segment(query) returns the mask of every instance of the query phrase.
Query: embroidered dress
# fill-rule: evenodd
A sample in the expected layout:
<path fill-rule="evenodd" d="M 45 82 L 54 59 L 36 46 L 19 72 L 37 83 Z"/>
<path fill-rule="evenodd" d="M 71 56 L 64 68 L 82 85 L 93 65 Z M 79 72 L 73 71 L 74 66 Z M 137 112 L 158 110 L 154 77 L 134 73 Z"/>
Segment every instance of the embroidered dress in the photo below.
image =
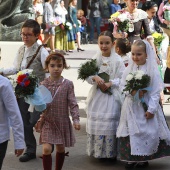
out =
<path fill-rule="evenodd" d="M 63 83 L 62 82 L 63 78 L 61 78 L 57 81 L 53 81 L 49 78 L 47 78 L 41 83 L 45 86 L 51 91 L 52 95 L 52 97 L 55 93 L 60 84 L 62 84 L 61 85 L 57 93 L 44 116 L 45 116 L 45 122 L 44 122 L 40 138 L 40 143 L 61 144 L 62 144 L 66 147 L 73 147 L 75 143 L 75 137 L 73 132 L 73 128 L 69 117 L 69 112 L 71 113 L 72 119 L 74 123 L 79 122 L 79 112 L 78 107 L 75 96 L 74 91 L 73 83 L 69 80 L 65 79 Z"/>
<path fill-rule="evenodd" d="M 162 109 L 159 103 L 160 93 L 160 86 L 159 82 L 161 82 L 160 76 L 157 70 L 153 75 L 150 85 L 151 91 L 144 94 L 144 100 L 148 105 L 148 112 L 153 113 L 154 117 L 151 119 L 146 119 L 144 110 L 142 104 L 139 102 L 134 101 L 132 95 L 128 94 L 125 99 L 124 103 L 122 107 L 121 116 L 119 126 L 117 131 L 117 135 L 120 139 L 120 159 L 127 161 L 144 161 L 158 158 L 166 156 L 170 156 L 170 132 L 166 123 Z M 147 69 L 148 61 L 143 65 L 137 66 L 135 63 L 133 66 L 131 72 L 134 72 L 138 70 L 142 70 L 146 74 L 148 73 Z M 122 90 L 125 84 L 125 79 L 124 74 L 121 82 Z"/>
<path fill-rule="evenodd" d="M 124 69 L 124 65 L 122 59 L 116 54 L 112 52 L 112 54 L 110 57 L 106 57 L 99 55 L 97 59 L 97 61 L 99 68 L 100 68 L 99 73 L 103 73 L 103 72 L 107 73 L 110 77 L 110 82 L 111 80 L 113 85 L 112 85 L 111 89 L 112 95 L 108 95 L 108 94 L 102 92 L 97 86 L 95 82 L 93 82 L 92 77 L 94 76 L 91 76 L 87 79 L 88 83 L 93 84 L 92 88 L 89 93 L 89 95 L 87 99 L 87 123 L 86 127 L 87 135 L 87 153 L 89 156 L 93 156 L 96 158 L 112 158 L 117 156 L 116 137 L 116 132 L 119 121 L 120 116 L 121 104 L 121 92 L 120 92 L 118 87 L 119 85 L 119 81 L 122 75 Z"/>
<path fill-rule="evenodd" d="M 145 34 L 147 38 L 151 37 L 151 34 L 148 21 L 147 14 L 145 11 L 138 9 L 137 15 L 135 16 L 131 15 L 131 32 L 128 32 L 128 39 L 132 44 L 134 41 L 135 40 L 141 39 L 141 31 L 143 27 Z"/>

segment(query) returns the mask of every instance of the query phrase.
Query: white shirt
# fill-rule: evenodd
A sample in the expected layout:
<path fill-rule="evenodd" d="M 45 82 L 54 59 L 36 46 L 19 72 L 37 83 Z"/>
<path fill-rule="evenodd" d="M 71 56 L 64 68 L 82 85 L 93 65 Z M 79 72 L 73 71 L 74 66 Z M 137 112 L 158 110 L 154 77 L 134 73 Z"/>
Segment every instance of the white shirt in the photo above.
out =
<path fill-rule="evenodd" d="M 13 89 L 9 80 L 6 78 L 0 75 L 0 143 L 2 143 L 10 139 L 10 127 L 11 125 L 14 139 L 14 148 L 17 149 L 23 149 L 25 148 L 24 135 L 23 120 L 22 122 L 21 114 L 19 110 L 15 95 L 14 94 Z"/>

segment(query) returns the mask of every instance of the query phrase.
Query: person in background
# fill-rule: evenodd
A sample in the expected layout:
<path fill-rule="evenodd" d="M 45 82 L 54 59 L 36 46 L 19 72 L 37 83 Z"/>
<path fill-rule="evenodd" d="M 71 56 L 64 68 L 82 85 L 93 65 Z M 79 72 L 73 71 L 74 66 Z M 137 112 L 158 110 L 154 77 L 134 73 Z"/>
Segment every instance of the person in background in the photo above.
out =
<path fill-rule="evenodd" d="M 164 12 L 165 13 L 163 10 L 163 7 L 166 6 L 170 8 L 170 0 L 165 0 L 167 1 L 164 1 L 160 4 L 158 12 L 158 16 L 161 23 L 161 26 L 165 34 L 166 33 L 169 37 L 170 40 L 170 15 L 168 20 L 168 18 L 165 19 L 164 14 L 165 16 Z"/>
<path fill-rule="evenodd" d="M 73 127 L 77 130 L 80 130 L 79 115 L 79 110 L 74 91 L 74 86 L 72 81 L 65 79 L 62 75 L 63 70 L 68 68 L 64 56 L 59 53 L 53 53 L 48 56 L 45 62 L 45 68 L 50 74 L 49 78 L 44 79 L 41 83 L 43 85 L 50 91 L 53 97 L 53 101 L 48 105 L 46 110 L 40 119 L 44 120 L 40 137 L 40 142 L 43 146 L 43 164 L 44 170 L 52 170 L 52 158 L 51 154 L 52 148 L 52 144 L 56 145 L 56 155 L 55 170 L 61 170 L 63 165 L 64 161 L 66 155 L 65 150 L 66 147 L 73 147 L 75 143 L 75 136 L 73 131 Z M 69 113 L 71 114 L 73 122 L 73 126 L 72 125 L 69 117 Z"/>
<path fill-rule="evenodd" d="M 33 3 L 33 8 L 35 15 L 35 19 L 40 25 L 40 27 L 43 22 L 43 5 L 42 0 L 34 0 Z M 42 44 L 44 37 L 43 33 L 43 29 L 41 29 L 41 33 L 39 37 L 39 41 L 40 39 L 39 43 Z"/>
<path fill-rule="evenodd" d="M 14 139 L 14 145 L 15 151 L 14 149 L 15 154 L 17 157 L 21 155 L 23 152 L 25 147 L 24 134 L 24 129 L 21 114 L 19 110 L 15 95 L 14 94 L 12 86 L 9 80 L 6 78 L 0 75 L 0 170 L 1 170 L 3 161 L 6 154 L 7 146 L 8 146 L 8 142 L 10 138 L 10 127 L 12 127 L 12 131 Z"/>
<path fill-rule="evenodd" d="M 115 38 L 127 38 L 132 45 L 135 39 L 136 40 L 141 39 L 141 33 L 143 28 L 144 32 L 144 33 L 147 40 L 151 45 L 153 48 L 155 52 L 155 58 L 157 61 L 157 63 L 160 63 L 160 61 L 158 57 L 157 56 L 154 44 L 154 40 L 151 34 L 148 21 L 147 14 L 146 12 L 142 10 L 137 8 L 138 6 L 139 0 L 125 0 L 127 7 L 121 10 L 125 10 L 128 18 L 129 18 L 130 22 L 129 29 L 127 32 L 119 32 L 117 28 L 117 31 L 115 26 L 115 28 L 113 28 L 113 24 L 110 24 L 108 30 L 112 31 Z"/>
<path fill-rule="evenodd" d="M 33 69 L 33 70 L 35 74 L 39 79 L 39 81 L 42 81 L 45 77 L 44 66 L 45 68 L 45 60 L 46 58 L 49 54 L 47 50 L 43 47 L 39 48 L 40 45 L 37 42 L 40 32 L 40 26 L 37 21 L 36 21 L 32 19 L 27 19 L 22 26 L 21 30 L 21 34 L 22 40 L 25 43 L 19 49 L 15 58 L 14 61 L 13 67 L 5 69 L 1 72 L 5 75 L 9 75 L 16 74 L 18 71 L 26 69 L 26 68 Z M 37 145 L 36 143 L 36 139 L 34 135 L 33 128 L 40 116 L 40 112 L 35 111 L 32 113 L 29 112 L 28 109 L 30 105 L 29 104 L 25 102 L 24 98 L 23 97 L 17 99 L 23 122 L 24 126 L 24 130 L 26 147 L 25 153 L 18 159 L 22 162 L 26 162 L 36 158 L 36 149 Z M 37 53 L 36 57 L 30 64 L 29 68 L 28 64 L 33 57 L 36 53 Z M 38 54 L 37 51 L 38 49 L 39 49 Z"/>
<path fill-rule="evenodd" d="M 122 57 L 124 63 L 127 68 L 129 60 L 130 56 L 130 53 L 129 53 L 131 50 L 131 45 L 129 41 L 127 40 L 129 39 L 125 39 L 119 38 L 115 40 L 115 46 L 114 44 L 115 48 L 115 52 Z"/>
<path fill-rule="evenodd" d="M 68 21 L 72 23 L 73 27 L 73 33 L 76 37 L 77 45 L 77 49 L 78 53 L 79 51 L 83 51 L 85 50 L 81 48 L 81 37 L 79 25 L 77 17 L 77 10 L 76 8 L 77 4 L 77 0 L 71 0 L 69 1 L 68 14 Z"/>
<path fill-rule="evenodd" d="M 52 27 L 45 29 L 43 33 L 44 33 L 44 37 L 43 44 L 47 44 L 50 39 L 50 46 L 51 52 L 55 52 L 54 42 L 55 40 L 55 28 L 53 25 Z M 49 22 L 54 19 L 54 13 L 52 8 L 51 3 L 53 0 L 45 0 L 44 9 L 43 19 L 45 24 L 51 23 Z"/>
<path fill-rule="evenodd" d="M 97 37 L 98 37 L 101 31 L 100 28 L 101 21 L 102 5 L 100 1 L 101 0 L 89 0 L 88 7 L 88 9 L 91 11 L 89 11 L 90 27 L 90 43 L 93 44 L 94 36 L 94 32 L 96 26 L 97 33 Z"/>
<path fill-rule="evenodd" d="M 110 4 L 110 11 L 111 15 L 115 13 L 116 12 L 121 9 L 121 6 L 119 4 L 120 0 L 113 0 L 112 4 Z"/>
<path fill-rule="evenodd" d="M 55 38 L 55 47 L 56 49 L 61 51 L 61 50 L 65 52 L 66 51 L 68 51 L 68 44 L 67 31 L 68 31 L 64 25 L 66 24 L 66 16 L 68 13 L 67 9 L 65 7 L 64 0 L 61 0 L 58 4 L 54 11 L 55 12 L 55 16 L 59 18 L 62 22 L 63 23 L 58 26 L 56 26 L 55 31 L 56 31 Z"/>
<path fill-rule="evenodd" d="M 86 17 L 84 15 L 84 11 L 82 9 L 78 9 L 80 10 L 77 10 L 77 19 L 81 21 L 81 25 L 84 26 L 86 25 L 87 21 L 86 22 Z"/>

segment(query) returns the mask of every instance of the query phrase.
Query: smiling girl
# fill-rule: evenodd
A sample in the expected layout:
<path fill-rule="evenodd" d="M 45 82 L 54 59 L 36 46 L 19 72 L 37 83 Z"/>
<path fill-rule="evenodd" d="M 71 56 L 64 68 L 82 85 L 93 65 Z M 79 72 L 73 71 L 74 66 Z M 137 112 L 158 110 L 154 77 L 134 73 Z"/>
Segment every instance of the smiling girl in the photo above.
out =
<path fill-rule="evenodd" d="M 104 74 L 109 76 L 109 82 L 107 82 L 98 75 L 93 75 L 87 78 L 87 82 L 93 85 L 91 89 L 87 98 L 87 110 L 86 108 L 87 116 L 87 124 L 86 128 L 88 141 L 87 146 L 87 152 L 89 156 L 93 156 L 96 158 L 112 158 L 116 161 L 117 153 L 117 145 L 116 134 L 117 126 L 119 122 L 121 105 L 121 93 L 119 90 L 119 82 L 122 75 L 125 67 L 121 58 L 118 54 L 115 53 L 113 46 L 114 39 L 112 33 L 108 31 L 105 31 L 99 34 L 98 40 L 98 44 L 100 51 L 95 55 L 94 59 L 96 59 L 99 70 L 98 74 Z M 111 89 L 112 95 L 102 92 L 110 88 Z"/>

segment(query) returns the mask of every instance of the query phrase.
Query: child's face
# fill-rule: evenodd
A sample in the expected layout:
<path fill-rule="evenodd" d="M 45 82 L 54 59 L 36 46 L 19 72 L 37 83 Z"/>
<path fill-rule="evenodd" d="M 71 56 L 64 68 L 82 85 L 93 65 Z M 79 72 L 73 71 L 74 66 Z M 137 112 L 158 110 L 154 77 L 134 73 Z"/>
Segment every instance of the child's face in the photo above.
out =
<path fill-rule="evenodd" d="M 119 2 L 119 0 L 113 0 L 114 5 L 115 4 L 118 4 Z"/>
<path fill-rule="evenodd" d="M 61 74 L 64 68 L 63 63 L 63 61 L 61 60 L 50 60 L 50 63 L 48 65 L 48 70 L 50 74 L 50 78 L 53 80 L 58 80 L 61 76 Z"/>
<path fill-rule="evenodd" d="M 22 40 L 27 47 L 31 47 L 37 40 L 38 39 L 38 35 L 34 35 L 33 30 L 33 28 L 25 27 L 23 29 L 22 27 L 21 34 Z"/>
<path fill-rule="evenodd" d="M 98 44 L 103 56 L 108 57 L 109 57 L 111 53 L 111 49 L 113 48 L 113 43 L 110 37 L 109 36 L 101 35 L 103 36 L 99 36 L 98 40 Z"/>
<path fill-rule="evenodd" d="M 151 19 L 155 16 L 158 9 L 158 7 L 152 7 L 152 8 L 146 11 L 148 15 L 149 18 Z"/>
<path fill-rule="evenodd" d="M 146 62 L 147 55 L 143 47 L 141 46 L 132 45 L 131 50 L 132 60 L 138 65 L 144 65 Z"/>

